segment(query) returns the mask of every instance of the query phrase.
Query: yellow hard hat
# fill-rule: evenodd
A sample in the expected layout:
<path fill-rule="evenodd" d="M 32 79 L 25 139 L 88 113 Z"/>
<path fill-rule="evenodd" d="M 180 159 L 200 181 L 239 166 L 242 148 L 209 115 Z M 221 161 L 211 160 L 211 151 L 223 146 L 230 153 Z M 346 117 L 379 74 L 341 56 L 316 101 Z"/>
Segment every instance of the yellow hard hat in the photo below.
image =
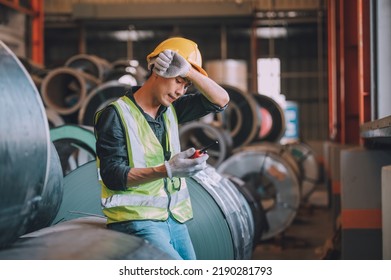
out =
<path fill-rule="evenodd" d="M 162 42 L 156 47 L 154 51 L 147 56 L 147 61 L 149 65 L 151 58 L 156 57 L 160 53 L 165 50 L 169 49 L 174 51 L 178 53 L 183 57 L 197 70 L 204 75 L 208 76 L 207 72 L 202 68 L 202 59 L 201 54 L 196 43 L 188 39 L 180 37 L 174 37 L 166 40 Z"/>

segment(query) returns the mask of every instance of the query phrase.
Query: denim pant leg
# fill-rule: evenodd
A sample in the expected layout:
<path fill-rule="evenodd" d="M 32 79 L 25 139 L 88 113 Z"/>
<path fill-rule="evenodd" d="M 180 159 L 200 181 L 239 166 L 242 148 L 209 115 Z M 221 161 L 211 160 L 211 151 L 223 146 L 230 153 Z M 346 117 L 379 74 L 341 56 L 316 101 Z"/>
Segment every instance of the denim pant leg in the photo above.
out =
<path fill-rule="evenodd" d="M 170 228 L 170 233 L 172 237 L 171 239 L 174 247 L 180 255 L 184 260 L 196 260 L 196 255 L 194 249 L 188 230 L 187 225 L 179 223 L 170 217 L 167 221 Z"/>
<path fill-rule="evenodd" d="M 123 223 L 108 224 L 108 228 L 118 231 L 134 235 L 144 239 L 154 246 L 167 254 L 174 259 L 180 259 L 192 257 L 191 252 L 194 252 L 191 242 L 188 244 L 189 237 L 186 225 L 176 223 L 169 225 L 173 222 L 170 217 L 167 221 L 152 221 L 148 220 L 140 221 L 131 221 Z M 174 247 L 174 242 L 178 242 L 178 246 Z M 194 258 L 195 260 L 195 253 Z"/>

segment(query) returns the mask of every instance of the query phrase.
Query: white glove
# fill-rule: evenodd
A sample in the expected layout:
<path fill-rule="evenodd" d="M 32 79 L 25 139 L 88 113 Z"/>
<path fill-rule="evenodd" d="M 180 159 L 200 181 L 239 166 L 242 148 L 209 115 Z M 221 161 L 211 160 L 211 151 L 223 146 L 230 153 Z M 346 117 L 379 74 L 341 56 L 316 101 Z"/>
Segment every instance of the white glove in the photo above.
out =
<path fill-rule="evenodd" d="M 169 161 L 165 161 L 166 171 L 167 169 L 167 174 L 170 179 L 173 177 L 190 177 L 194 175 L 205 168 L 206 168 L 206 161 L 209 157 L 209 155 L 205 154 L 200 157 L 193 159 L 189 158 L 195 153 L 195 148 L 190 148 L 187 150 L 179 153 L 173 156 Z"/>
<path fill-rule="evenodd" d="M 189 72 L 191 68 L 191 64 L 187 60 L 177 53 L 171 50 L 165 50 L 159 54 L 156 58 L 154 62 L 154 72 L 160 76 L 167 78 L 172 78 L 180 76 L 184 78 L 187 77 Z"/>

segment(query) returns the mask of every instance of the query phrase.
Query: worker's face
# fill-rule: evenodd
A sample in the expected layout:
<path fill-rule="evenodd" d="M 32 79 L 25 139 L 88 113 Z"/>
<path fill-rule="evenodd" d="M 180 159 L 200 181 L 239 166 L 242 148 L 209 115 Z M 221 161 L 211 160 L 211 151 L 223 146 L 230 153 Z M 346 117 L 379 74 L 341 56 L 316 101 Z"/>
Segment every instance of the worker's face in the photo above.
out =
<path fill-rule="evenodd" d="M 159 77 L 159 84 L 158 97 L 160 104 L 161 104 L 167 107 L 176 100 L 185 94 L 188 88 L 191 84 L 189 81 L 181 77 L 169 78 L 165 78 Z"/>

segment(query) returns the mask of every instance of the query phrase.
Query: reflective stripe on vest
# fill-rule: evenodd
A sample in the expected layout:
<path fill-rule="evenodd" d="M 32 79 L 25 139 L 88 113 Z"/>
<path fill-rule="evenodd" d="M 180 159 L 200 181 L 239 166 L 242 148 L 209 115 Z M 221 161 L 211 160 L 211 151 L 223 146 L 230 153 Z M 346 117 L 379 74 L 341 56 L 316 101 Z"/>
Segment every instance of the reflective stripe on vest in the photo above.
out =
<path fill-rule="evenodd" d="M 101 179 L 100 180 L 102 187 L 102 197 L 101 201 L 104 212 L 108 219 L 108 223 L 132 220 L 139 220 L 148 219 L 163 220 L 167 219 L 170 211 L 174 218 L 180 222 L 184 222 L 192 218 L 192 213 L 189 192 L 184 178 L 174 178 L 175 187 L 173 186 L 171 180 L 161 179 L 131 187 L 125 191 L 113 191 L 106 187 Z M 125 130 L 129 162 L 130 167 L 150 167 L 162 165 L 164 161 L 164 154 L 162 146 L 152 130 L 144 116 L 130 99 L 126 97 L 123 97 L 112 103 L 119 114 L 122 123 Z M 168 141 L 173 155 L 180 152 L 180 146 L 178 128 L 178 124 L 174 110 L 171 105 L 163 115 L 166 126 Z M 99 159 L 97 159 L 98 171 L 100 166 Z M 99 117 L 99 114 L 97 114 L 96 121 Z"/>

